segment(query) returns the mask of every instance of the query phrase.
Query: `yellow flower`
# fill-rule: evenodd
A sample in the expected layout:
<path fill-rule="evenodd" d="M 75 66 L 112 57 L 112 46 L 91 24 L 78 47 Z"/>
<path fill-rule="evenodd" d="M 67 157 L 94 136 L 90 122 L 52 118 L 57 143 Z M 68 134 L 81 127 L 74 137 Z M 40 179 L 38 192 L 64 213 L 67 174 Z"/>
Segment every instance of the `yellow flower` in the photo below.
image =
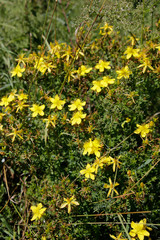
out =
<path fill-rule="evenodd" d="M 101 81 L 92 81 L 93 85 L 93 87 L 91 89 L 95 91 L 100 92 L 101 91 L 101 87 L 102 87 Z"/>
<path fill-rule="evenodd" d="M 117 237 L 114 236 L 110 234 L 110 236 L 112 239 L 119 240 L 126 240 L 128 239 L 121 238 L 122 234 L 121 232 Z"/>
<path fill-rule="evenodd" d="M 112 160 L 113 158 L 109 156 L 110 157 L 103 157 L 101 158 L 101 162 L 103 162 L 105 164 L 110 165 L 114 162 Z"/>
<path fill-rule="evenodd" d="M 19 64 L 22 62 L 25 66 L 25 61 L 23 61 L 27 59 L 24 57 L 26 55 L 22 53 L 17 57 L 19 58 L 14 60 L 18 61 L 18 65 Z"/>
<path fill-rule="evenodd" d="M 93 164 L 93 166 L 95 169 L 95 173 L 96 175 L 99 167 L 102 168 L 103 168 L 104 163 L 103 160 L 104 159 L 99 158 L 101 159 L 97 158 L 96 159 Z"/>
<path fill-rule="evenodd" d="M 81 112 L 82 111 L 77 111 L 79 112 L 74 113 L 72 118 L 71 119 L 71 123 L 72 125 L 79 124 L 81 123 L 82 119 L 84 119 L 86 116 L 86 114 Z"/>
<path fill-rule="evenodd" d="M 23 93 L 23 92 L 19 94 L 18 95 L 18 99 L 21 100 L 27 100 L 28 99 L 28 95 Z"/>
<path fill-rule="evenodd" d="M 106 35 L 106 34 L 110 35 L 112 33 L 113 29 L 113 27 L 108 25 L 108 23 L 104 23 L 106 24 L 104 26 L 100 28 L 100 34 L 102 35 Z"/>
<path fill-rule="evenodd" d="M 93 181 L 95 179 L 95 175 L 92 173 L 94 173 L 96 169 L 93 167 L 92 168 L 90 164 L 87 164 L 86 169 L 81 170 L 80 173 L 80 174 L 84 175 L 82 174 L 85 174 L 85 178 L 87 179 L 91 178 Z"/>
<path fill-rule="evenodd" d="M 4 125 L 0 124 L 0 131 L 3 131 L 3 126 Z"/>
<path fill-rule="evenodd" d="M 19 65 L 19 63 L 11 72 L 12 75 L 10 76 L 12 77 L 16 75 L 19 77 L 22 77 L 22 74 L 25 70 L 25 68 L 21 68 Z"/>
<path fill-rule="evenodd" d="M 136 223 L 132 221 L 131 223 L 131 227 L 133 228 L 129 233 L 131 237 L 138 237 L 139 240 L 144 240 L 145 235 L 146 236 L 149 237 L 150 233 L 146 230 L 145 229 L 146 227 L 144 225 L 144 221 L 142 220 L 138 223 Z"/>
<path fill-rule="evenodd" d="M 43 109 L 44 111 L 45 105 L 42 105 L 40 106 L 36 104 L 33 104 L 32 108 L 30 108 L 30 109 L 32 112 L 33 110 L 32 117 L 36 117 L 39 113 L 40 116 L 42 116 L 44 115 Z"/>
<path fill-rule="evenodd" d="M 79 99 L 74 100 L 76 101 L 72 101 L 74 102 L 70 105 L 69 106 L 70 110 L 69 108 L 69 111 L 73 111 L 77 109 L 79 111 L 83 110 L 83 106 L 85 106 L 86 102 L 85 101 L 83 102 Z"/>
<path fill-rule="evenodd" d="M 50 123 L 53 127 L 55 127 L 55 123 L 57 119 L 57 115 L 49 115 L 48 118 L 42 120 L 45 122 L 46 122 L 46 127 L 47 129 Z"/>
<path fill-rule="evenodd" d="M 128 97 L 126 98 L 131 98 L 133 102 L 134 103 L 135 103 L 134 96 L 140 96 L 136 93 L 138 92 L 133 91 L 128 94 L 124 94 Z"/>
<path fill-rule="evenodd" d="M 92 141 L 90 138 L 89 141 L 85 142 L 83 146 L 84 148 L 83 155 L 87 154 L 87 152 L 89 156 L 92 152 Z"/>
<path fill-rule="evenodd" d="M 70 197 L 72 198 L 64 198 L 64 201 L 66 202 L 62 203 L 63 204 L 59 207 L 61 208 L 65 208 L 64 207 L 68 206 L 68 213 L 72 212 L 71 211 L 71 206 L 72 204 L 76 205 L 80 205 L 79 204 L 76 200 L 74 196 Z"/>
<path fill-rule="evenodd" d="M 150 129 L 150 125 L 149 124 L 145 124 L 144 126 L 144 124 L 142 125 L 136 124 L 137 128 L 134 132 L 134 133 L 139 134 L 140 134 L 142 138 L 146 137 L 146 136 L 150 131 L 149 127 Z"/>
<path fill-rule="evenodd" d="M 123 77 L 127 79 L 128 77 L 129 79 L 129 75 L 133 73 L 129 70 L 128 66 L 123 67 L 121 70 L 117 70 L 116 72 L 118 75 L 117 79 L 119 79 L 123 78 Z"/>
<path fill-rule="evenodd" d="M 128 59 L 132 57 L 132 56 L 136 58 L 139 57 L 138 51 L 139 53 L 140 49 L 133 49 L 132 47 L 128 46 L 126 51 L 123 53 L 127 55 L 126 58 Z"/>
<path fill-rule="evenodd" d="M 42 236 L 41 240 L 46 240 L 46 237 L 44 236 Z"/>
<path fill-rule="evenodd" d="M 88 152 L 88 155 L 93 154 L 94 154 L 98 157 L 100 157 L 100 153 L 99 149 L 100 150 L 102 146 L 100 143 L 100 140 L 98 139 L 94 139 L 93 142 L 90 138 L 89 141 L 85 142 L 83 147 L 84 147 L 83 155 L 87 154 Z"/>
<path fill-rule="evenodd" d="M 110 157 L 111 161 L 111 164 L 113 164 L 113 172 L 115 172 L 116 167 L 119 168 L 120 168 L 120 165 L 118 165 L 122 163 L 119 161 L 120 156 L 119 158 L 118 156 L 118 159 L 117 159 Z"/>
<path fill-rule="evenodd" d="M 14 99 L 15 101 L 16 91 L 15 89 L 13 92 L 12 91 L 8 97 L 8 99 L 11 103 Z"/>
<path fill-rule="evenodd" d="M 112 79 L 108 76 L 104 76 L 102 80 L 101 81 L 101 86 L 104 87 L 108 87 L 109 84 L 114 84 L 115 79 Z"/>
<path fill-rule="evenodd" d="M 50 108 L 52 109 L 57 108 L 59 110 L 61 110 L 63 107 L 66 101 L 65 100 L 61 100 L 59 96 L 57 95 L 53 98 L 48 99 L 52 102 L 52 104 Z"/>
<path fill-rule="evenodd" d="M 98 139 L 94 139 L 92 142 L 92 153 L 96 155 L 98 157 L 100 157 L 100 150 L 99 152 L 100 148 L 101 150 L 102 144 L 100 144 L 100 140 Z"/>
<path fill-rule="evenodd" d="M 55 45 L 52 43 L 50 43 L 50 49 L 51 47 L 50 52 L 51 54 L 56 55 L 57 58 L 61 58 L 60 57 L 61 43 L 60 45 L 57 41 L 55 41 Z"/>
<path fill-rule="evenodd" d="M 116 189 L 114 188 L 120 184 L 116 183 L 115 184 L 113 183 L 112 182 L 111 178 L 109 178 L 109 183 L 111 184 L 106 184 L 105 182 L 104 187 L 105 188 L 109 188 L 109 190 L 107 196 L 108 198 L 109 196 L 112 192 L 115 192 L 118 196 L 118 193 Z"/>
<path fill-rule="evenodd" d="M 81 76 L 85 76 L 87 72 L 88 74 L 92 69 L 92 67 L 88 68 L 84 65 L 82 65 L 78 68 L 77 73 Z"/>
<path fill-rule="evenodd" d="M 8 135 L 8 136 L 12 136 L 13 134 L 12 142 L 16 141 L 15 140 L 16 135 L 17 136 L 22 139 L 24 138 L 20 135 L 22 133 L 22 129 L 20 130 L 16 130 L 15 128 L 11 128 L 13 129 L 13 132 L 9 134 Z"/>
<path fill-rule="evenodd" d="M 139 39 L 133 36 L 130 36 L 129 39 L 130 42 L 131 40 L 131 44 L 132 46 L 136 44 L 134 43 L 139 40 Z"/>
<path fill-rule="evenodd" d="M 16 112 L 17 112 L 20 110 L 21 112 L 24 107 L 28 107 L 30 105 L 24 104 L 27 102 L 23 101 L 18 101 L 16 107 L 17 108 Z"/>
<path fill-rule="evenodd" d="M 45 73 L 48 69 L 49 74 L 50 73 L 52 68 L 56 68 L 57 67 L 50 62 L 46 62 L 43 57 L 39 57 L 41 58 L 37 58 L 35 61 L 35 63 L 34 68 L 38 69 L 42 74 L 46 74 Z"/>
<path fill-rule="evenodd" d="M 66 48 L 65 54 L 62 55 L 62 58 L 66 56 L 66 60 L 68 63 L 70 56 L 72 56 L 72 50 L 70 46 L 69 45 L 67 50 Z"/>
<path fill-rule="evenodd" d="M 3 96 L 5 97 L 2 97 L 0 104 L 0 106 L 5 106 L 5 107 L 9 105 L 10 101 L 8 98 L 9 97 Z"/>
<path fill-rule="evenodd" d="M 31 221 L 33 221 L 37 219 L 40 219 L 42 215 L 46 210 L 46 208 L 42 208 L 42 204 L 40 203 L 36 206 L 38 207 L 34 206 L 31 206 L 31 209 L 33 213 L 33 217 L 32 217 Z"/>
<path fill-rule="evenodd" d="M 145 73 L 145 72 L 147 68 L 147 67 L 151 69 L 152 70 L 154 70 L 152 66 L 151 67 L 151 63 L 149 59 L 149 57 L 148 59 L 147 57 L 143 59 L 143 63 L 136 68 L 144 67 L 143 68 L 143 73 Z"/>
<path fill-rule="evenodd" d="M 110 63 L 111 62 L 106 62 L 102 60 L 99 60 L 99 62 L 95 67 L 97 70 L 98 68 L 100 72 L 103 72 L 105 68 L 106 69 L 111 69 L 110 65 L 109 67 Z"/>

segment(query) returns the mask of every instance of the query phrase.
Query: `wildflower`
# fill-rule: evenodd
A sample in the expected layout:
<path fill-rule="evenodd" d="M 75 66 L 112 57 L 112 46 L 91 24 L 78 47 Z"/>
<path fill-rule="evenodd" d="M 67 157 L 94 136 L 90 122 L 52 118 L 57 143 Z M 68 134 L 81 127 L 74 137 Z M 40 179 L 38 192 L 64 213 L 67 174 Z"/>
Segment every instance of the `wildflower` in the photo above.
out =
<path fill-rule="evenodd" d="M 83 155 L 87 154 L 88 152 L 88 155 L 93 154 L 94 154 L 98 157 L 100 157 L 100 153 L 99 149 L 100 150 L 102 146 L 101 147 L 100 140 L 98 139 L 94 139 L 93 142 L 90 138 L 89 141 L 85 142 L 83 147 L 84 147 Z"/>
<path fill-rule="evenodd" d="M 41 240 L 46 240 L 46 237 L 44 236 L 42 236 Z"/>
<path fill-rule="evenodd" d="M 3 131 L 3 126 L 4 125 L 0 124 L 0 131 Z"/>
<path fill-rule="evenodd" d="M 56 55 L 57 58 L 60 58 L 60 54 L 61 46 L 57 41 L 55 41 L 55 45 L 52 43 L 50 43 L 50 49 L 51 47 L 50 52 L 50 53 Z"/>
<path fill-rule="evenodd" d="M 101 81 L 92 81 L 93 85 L 93 87 L 91 89 L 95 91 L 100 92 L 101 91 L 101 87 L 102 87 Z"/>
<path fill-rule="evenodd" d="M 144 240 L 145 235 L 146 236 L 149 237 L 150 235 L 150 234 L 146 229 L 145 224 L 144 226 L 144 221 L 142 220 L 138 223 L 136 223 L 132 221 L 131 224 L 132 229 L 129 233 L 131 237 L 138 237 L 139 240 Z"/>
<path fill-rule="evenodd" d="M 110 234 L 110 236 L 112 239 L 119 240 L 126 240 L 128 239 L 121 238 L 122 234 L 121 232 L 117 237 L 114 236 Z"/>
<path fill-rule="evenodd" d="M 9 134 L 8 135 L 8 136 L 12 136 L 13 134 L 12 142 L 16 141 L 15 140 L 16 135 L 17 136 L 22 139 L 24 138 L 20 135 L 22 132 L 22 128 L 21 130 L 17 130 L 14 128 L 12 128 L 13 132 Z"/>
<path fill-rule="evenodd" d="M 92 153 L 96 155 L 98 157 L 100 157 L 100 151 L 99 150 L 101 149 L 102 145 L 100 144 L 100 140 L 98 139 L 94 139 L 92 142 Z"/>
<path fill-rule="evenodd" d="M 67 72 L 66 77 L 67 75 L 68 81 L 69 83 L 71 80 L 72 77 L 74 79 L 76 76 L 73 74 L 77 73 L 77 70 L 71 69 L 73 70 L 68 70 L 70 71 L 66 70 Z M 68 69 L 67 63 L 64 63 L 67 68 Z"/>
<path fill-rule="evenodd" d="M 123 67 L 121 70 L 117 70 L 116 72 L 118 75 L 117 79 L 119 79 L 123 78 L 123 77 L 127 79 L 128 77 L 129 79 L 129 75 L 133 73 L 129 70 L 128 66 Z"/>
<path fill-rule="evenodd" d="M 40 219 L 42 215 L 46 210 L 46 208 L 42 208 L 42 204 L 40 203 L 36 206 L 38 207 L 34 206 L 31 206 L 31 209 L 33 213 L 33 217 L 32 217 L 31 221 L 33 221 L 37 219 Z"/>
<path fill-rule="evenodd" d="M 0 104 L 0 106 L 4 106 L 7 107 L 9 105 L 10 101 L 8 98 L 9 97 L 3 96 L 5 97 L 2 97 Z"/>
<path fill-rule="evenodd" d="M 93 181 L 95 179 L 95 175 L 93 173 L 95 172 L 95 168 L 93 166 L 92 168 L 90 164 L 87 164 L 86 169 L 81 170 L 80 173 L 80 174 L 84 175 L 82 174 L 85 174 L 85 178 L 87 179 L 91 178 Z"/>
<path fill-rule="evenodd" d="M 124 94 L 127 95 L 127 98 L 131 98 L 133 102 L 134 103 L 135 103 L 134 96 L 140 96 L 136 93 L 138 92 L 132 91 L 128 94 Z"/>
<path fill-rule="evenodd" d="M 101 86 L 104 87 L 108 87 L 109 84 L 114 84 L 115 79 L 112 79 L 108 76 L 104 76 L 102 80 L 101 81 Z"/>
<path fill-rule="evenodd" d="M 86 116 L 86 114 L 85 114 L 80 111 L 79 111 L 75 113 L 74 113 L 72 118 L 71 119 L 71 123 L 72 125 L 79 124 L 81 123 L 82 119 L 84 119 Z"/>
<path fill-rule="evenodd" d="M 57 108 L 59 110 L 61 110 L 62 109 L 64 104 L 65 104 L 66 101 L 65 100 L 61 100 L 59 96 L 57 94 L 54 98 L 50 98 L 50 100 L 52 103 L 52 104 L 50 108 L 52 109 Z"/>
<path fill-rule="evenodd" d="M 78 59 L 80 55 L 84 57 L 84 54 L 81 50 L 80 52 L 80 48 L 78 48 L 75 53 L 75 55 L 76 61 Z"/>
<path fill-rule="evenodd" d="M 149 124 L 145 124 L 144 126 L 144 124 L 142 125 L 136 124 L 137 128 L 134 132 L 134 133 L 139 134 L 140 134 L 142 138 L 146 137 L 146 136 L 150 131 L 149 127 L 151 126 Z"/>
<path fill-rule="evenodd" d="M 22 77 L 22 74 L 25 70 L 25 68 L 21 68 L 19 65 L 19 63 L 11 72 L 12 75 L 10 76 L 12 77 L 16 75 L 19 77 Z"/>
<path fill-rule="evenodd" d="M 23 54 L 21 54 L 17 57 L 19 58 L 14 60 L 18 61 L 18 65 L 19 64 L 22 62 L 25 66 L 25 61 L 23 61 L 27 58 L 24 58 L 25 54 L 21 53 Z"/>
<path fill-rule="evenodd" d="M 28 99 L 28 95 L 23 93 L 23 92 L 19 94 L 18 97 L 19 100 L 27 100 Z"/>
<path fill-rule="evenodd" d="M 146 219 L 144 217 L 143 221 L 143 225 L 144 223 L 143 228 L 146 229 L 147 229 L 151 231 L 153 229 L 151 228 L 146 226 Z M 141 183 L 142 189 L 144 186 L 143 182 L 142 181 Z"/>
<path fill-rule="evenodd" d="M 29 105 L 24 104 L 27 102 L 23 101 L 18 101 L 16 107 L 17 108 L 16 112 L 17 112 L 20 110 L 21 112 L 24 107 L 28 107 Z"/>
<path fill-rule="evenodd" d="M 87 130 L 89 133 L 93 132 L 93 129 L 96 128 L 92 126 L 94 125 L 89 125 L 87 129 Z"/>
<path fill-rule="evenodd" d="M 33 110 L 32 117 L 36 117 L 39 113 L 40 116 L 42 116 L 44 115 L 43 109 L 44 111 L 45 105 L 42 105 L 40 106 L 36 104 L 33 104 L 32 108 L 30 108 L 30 109 L 32 112 Z"/>
<path fill-rule="evenodd" d="M 83 106 L 85 106 L 86 102 L 85 101 L 83 102 L 79 99 L 75 99 L 77 100 L 73 101 L 71 105 L 69 105 L 69 109 L 70 107 L 69 111 L 73 111 L 77 109 L 79 111 L 83 110 Z"/>
<path fill-rule="evenodd" d="M 110 157 L 111 161 L 111 164 L 113 164 L 113 172 L 115 172 L 116 167 L 119 168 L 120 168 L 120 165 L 118 165 L 122 163 L 119 161 L 118 161 L 120 157 L 119 155 L 118 159 L 117 159 Z"/>
<path fill-rule="evenodd" d="M 62 203 L 63 204 L 59 207 L 61 208 L 65 208 L 64 207 L 68 206 L 68 213 L 72 212 L 71 211 L 71 206 L 72 204 L 76 205 L 80 205 L 79 204 L 76 200 L 74 196 L 70 197 L 72 198 L 64 198 L 64 201 L 66 202 Z"/>
<path fill-rule="evenodd" d="M 53 127 L 55 127 L 55 123 L 57 119 L 57 115 L 49 115 L 48 118 L 42 120 L 45 122 L 46 122 L 46 127 L 47 129 L 50 123 Z"/>
<path fill-rule="evenodd" d="M 93 166 L 95 169 L 95 173 L 96 175 L 99 167 L 102 168 L 103 168 L 104 163 L 102 159 L 98 158 L 97 157 L 93 164 Z"/>
<path fill-rule="evenodd" d="M 78 68 L 77 73 L 81 76 L 85 76 L 87 72 L 88 74 L 92 69 L 92 67 L 88 68 L 84 65 L 82 65 Z"/>
<path fill-rule="evenodd" d="M 42 57 L 38 59 L 37 58 L 34 66 L 34 68 L 35 68 L 39 70 L 42 74 L 46 74 L 45 73 L 48 69 L 49 74 L 50 73 L 52 68 L 56 68 L 56 66 L 49 62 L 45 62 L 43 57 Z"/>
<path fill-rule="evenodd" d="M 135 41 L 136 42 L 140 39 L 133 37 L 135 36 L 130 36 L 129 41 L 131 41 L 131 45 L 134 46 L 135 45 Z"/>
<path fill-rule="evenodd" d="M 100 34 L 102 35 L 106 35 L 106 34 L 110 35 L 112 33 L 113 29 L 113 27 L 108 25 L 108 23 L 104 23 L 106 24 L 104 26 L 100 28 Z"/>
<path fill-rule="evenodd" d="M 143 57 L 143 63 L 136 68 L 138 68 L 143 67 L 143 71 L 141 72 L 145 73 L 145 72 L 147 68 L 147 67 L 151 69 L 152 70 L 154 70 L 152 66 L 151 67 L 151 63 L 149 59 L 150 58 L 145 57 L 144 59 Z"/>
<path fill-rule="evenodd" d="M 116 189 L 114 188 L 120 184 L 117 183 L 113 184 L 111 178 L 109 178 L 109 183 L 111 184 L 106 184 L 105 182 L 104 187 L 105 188 L 109 188 L 109 190 L 107 196 L 108 198 L 109 196 L 112 192 L 115 192 L 118 196 L 118 193 Z"/>
<path fill-rule="evenodd" d="M 105 164 L 110 165 L 114 162 L 112 160 L 113 158 L 109 156 L 110 157 L 103 157 L 101 158 L 101 162 L 103 162 Z"/>
<path fill-rule="evenodd" d="M 89 141 L 85 142 L 83 146 L 84 148 L 83 155 L 87 154 L 87 152 L 89 156 L 92 152 L 92 141 L 90 138 Z"/>
<path fill-rule="evenodd" d="M 132 56 L 136 58 L 139 57 L 138 51 L 139 53 L 140 49 L 133 49 L 132 47 L 128 46 L 126 51 L 123 53 L 127 55 L 126 58 L 128 59 L 132 57 Z"/>
<path fill-rule="evenodd" d="M 71 55 L 72 57 L 72 50 L 70 46 L 68 46 L 68 49 L 64 52 L 66 53 L 61 56 L 64 57 L 66 56 L 66 61 L 68 62 Z"/>
<path fill-rule="evenodd" d="M 8 97 L 8 101 L 11 102 L 14 100 L 15 100 L 16 92 L 16 90 L 13 91 L 13 93 L 12 91 Z"/>
<path fill-rule="evenodd" d="M 98 68 L 100 72 L 104 72 L 104 69 L 111 69 L 110 65 L 109 67 L 110 63 L 111 62 L 106 62 L 102 60 L 99 60 L 99 62 L 95 67 L 97 70 Z"/>

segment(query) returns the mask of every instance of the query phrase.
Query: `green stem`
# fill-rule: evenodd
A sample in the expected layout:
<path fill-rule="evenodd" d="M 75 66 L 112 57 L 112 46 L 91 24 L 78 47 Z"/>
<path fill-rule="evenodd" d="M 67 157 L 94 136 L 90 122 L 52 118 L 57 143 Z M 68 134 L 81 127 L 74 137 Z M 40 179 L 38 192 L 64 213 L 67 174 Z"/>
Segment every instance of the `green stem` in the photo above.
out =
<path fill-rule="evenodd" d="M 120 214 L 117 214 L 118 217 L 120 221 L 125 232 L 129 240 L 132 240 L 125 226 L 124 225 Z"/>

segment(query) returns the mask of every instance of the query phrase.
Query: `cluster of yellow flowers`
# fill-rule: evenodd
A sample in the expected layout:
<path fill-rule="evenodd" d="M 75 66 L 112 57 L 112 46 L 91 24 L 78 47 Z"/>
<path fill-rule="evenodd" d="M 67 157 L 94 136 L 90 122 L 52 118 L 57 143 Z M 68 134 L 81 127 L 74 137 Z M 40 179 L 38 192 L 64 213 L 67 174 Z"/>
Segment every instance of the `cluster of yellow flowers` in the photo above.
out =
<path fill-rule="evenodd" d="M 38 55 L 34 53 L 29 55 L 28 57 L 24 57 L 24 54 L 19 56 L 17 65 L 11 72 L 12 77 L 16 76 L 21 77 L 26 70 L 28 65 L 32 65 L 31 72 L 38 71 L 42 74 L 50 73 L 56 69 L 60 58 L 64 59 L 64 66 L 67 70 L 72 58 L 77 59 L 81 56 L 84 57 L 83 52 L 79 49 L 74 53 L 71 47 L 66 44 L 55 42 L 55 44 L 50 43 L 47 57 L 43 54 Z M 85 175 L 85 180 L 89 179 L 94 180 L 97 173 L 98 173 L 98 169 L 102 169 L 105 166 L 113 165 L 113 173 L 119 168 L 121 163 L 118 158 L 113 158 L 110 156 L 101 156 L 101 150 L 103 146 L 100 140 L 96 138 L 94 139 L 91 138 L 83 144 L 83 155 L 89 155 L 93 154 L 97 157 L 92 165 L 88 163 L 85 168 L 80 171 L 80 175 Z M 115 83 L 115 79 L 108 75 L 103 76 L 103 73 L 111 69 L 111 62 L 100 59 L 98 63 L 93 67 L 85 65 L 78 66 L 76 69 L 71 69 L 68 73 L 68 81 L 70 81 L 71 77 L 74 79 L 83 77 L 84 79 L 94 68 L 100 76 L 97 80 L 92 81 L 93 86 L 90 89 L 99 93 L 104 88 L 108 88 L 110 85 Z M 16 93 L 17 90 L 13 91 L 7 96 L 2 97 L 0 104 L 2 107 L 2 113 L 0 113 L 0 122 L 1 122 L 4 116 L 10 112 L 11 103 L 16 109 L 16 113 L 22 111 L 28 107 L 32 114 L 33 119 L 38 116 L 44 117 L 47 104 L 38 104 L 34 103 L 30 107 L 28 99 L 28 95 L 22 92 Z M 121 79 L 128 79 L 132 73 L 128 65 L 131 59 L 135 58 L 134 60 L 140 64 L 137 68 L 142 68 L 142 72 L 144 73 L 149 69 L 153 71 L 152 63 L 146 52 L 138 48 L 134 48 L 138 39 L 131 37 L 130 40 L 132 46 L 128 46 L 124 53 L 127 64 L 126 63 L 122 66 L 117 68 L 116 72 L 118 81 Z M 43 118 L 42 121 L 46 123 L 46 129 L 50 126 L 54 127 L 56 126 L 57 116 L 56 111 L 61 111 L 66 103 L 66 99 L 62 99 L 57 93 L 54 97 L 46 97 L 49 103 L 49 109 L 56 112 L 49 114 L 47 118 Z M 87 115 L 84 111 L 84 107 L 86 106 L 86 102 L 78 98 L 72 101 L 68 106 L 70 112 L 73 112 L 72 118 L 68 120 L 72 126 L 81 124 L 83 119 L 85 119 Z M 132 239 L 139 238 L 139 240 L 144 240 L 144 237 L 150 235 L 147 229 L 151 231 L 151 228 L 146 227 L 146 218 L 137 223 L 131 222 L 132 229 L 129 233 Z M 137 129 L 133 132 L 140 135 L 142 138 L 146 138 L 151 131 L 154 124 L 153 120 L 148 123 L 141 125 L 137 124 Z M 32 221 L 40 219 L 46 210 L 40 202 L 37 206 L 30 206 L 33 213 Z M 111 177 L 109 177 L 109 183 L 104 183 L 104 188 L 108 189 L 107 198 L 114 193 L 118 195 L 118 191 L 114 188 L 120 184 L 115 181 L 117 180 L 112 181 Z M 79 205 L 74 195 L 69 198 L 64 198 L 64 201 L 59 208 L 67 207 L 70 214 L 71 210 L 71 205 Z M 19 139 L 23 139 L 23 130 L 19 128 L 15 128 L 12 126 L 12 132 L 6 136 L 12 136 L 12 143 L 18 135 Z M 106 23 L 100 30 L 100 34 L 103 38 L 113 32 L 113 28 Z M 117 239 L 126 240 L 121 238 L 122 234 L 121 232 L 117 237 L 110 235 L 112 239 Z M 121 125 L 123 129 L 125 124 L 130 122 L 131 118 L 127 118 Z M 160 45 L 159 44 L 154 47 L 160 52 Z M 134 103 L 133 95 L 133 91 L 130 95 Z M 0 130 L 3 131 L 3 125 L 0 124 Z M 46 239 L 44 236 L 42 239 Z"/>
<path fill-rule="evenodd" d="M 32 221 L 40 219 L 45 211 L 46 211 L 47 208 L 43 208 L 42 204 L 40 203 L 36 206 L 31 206 L 31 211 L 32 209 L 33 216 L 31 220 Z M 72 212 L 71 211 L 71 205 L 79 205 L 78 201 L 77 203 L 75 196 L 74 198 L 74 194 L 71 198 L 64 198 L 64 203 L 61 204 L 60 208 L 63 208 L 67 206 L 68 208 L 68 213 Z"/>
<path fill-rule="evenodd" d="M 135 240 L 135 239 L 137 236 L 139 240 L 144 240 L 145 235 L 146 236 L 149 237 L 150 235 L 150 234 L 147 230 L 151 231 L 153 229 L 151 228 L 146 226 L 146 219 L 144 219 L 139 222 L 140 223 L 131 222 L 131 228 L 132 228 L 129 233 L 133 240 Z M 43 214 L 46 210 L 47 209 L 43 207 L 41 203 L 40 203 L 36 205 L 38 206 L 31 206 L 31 208 L 33 215 L 31 221 L 38 220 L 42 217 Z M 67 206 L 69 214 L 71 211 L 71 205 L 79 205 L 74 196 L 70 197 L 72 198 L 64 198 L 64 203 L 61 204 L 60 208 L 63 208 Z M 117 186 L 120 184 L 116 183 L 113 186 L 113 184 L 110 178 L 109 179 L 110 185 L 108 185 L 106 184 L 105 188 L 110 188 L 108 195 L 110 195 L 110 193 L 112 190 L 113 189 L 118 195 L 118 193 L 114 188 L 114 186 Z M 120 233 L 117 238 L 115 236 L 110 234 L 110 236 L 111 238 L 117 240 L 115 239 L 127 240 L 122 238 L 121 239 L 122 233 Z M 42 239 L 46 239 L 44 235 L 42 238 Z"/>
<path fill-rule="evenodd" d="M 117 159 L 110 157 L 112 156 L 106 157 L 100 157 L 100 156 L 98 153 L 99 157 L 97 157 L 92 166 L 88 163 L 86 166 L 86 168 L 80 171 L 80 174 L 85 175 L 85 178 L 86 180 L 90 178 L 90 179 L 95 180 L 95 174 L 97 174 L 99 166 L 101 168 L 103 168 L 104 165 L 108 165 L 108 166 L 113 164 L 113 172 L 115 172 L 115 168 L 120 168 L 121 161 L 120 163 L 119 158 Z M 109 190 L 107 196 L 107 197 L 114 191 L 117 195 L 118 193 L 115 189 L 115 187 L 119 185 L 118 183 L 112 183 L 112 181 L 110 177 L 109 179 L 109 183 L 111 184 L 104 184 L 104 188 L 109 188 Z M 97 140 L 96 138 L 94 141 Z"/>
<path fill-rule="evenodd" d="M 33 119 L 39 115 L 40 116 L 44 116 L 44 110 L 46 106 L 43 104 L 41 105 L 37 104 L 33 104 L 31 108 L 27 102 L 29 96 L 21 91 L 19 92 L 21 93 L 16 93 L 16 90 L 15 90 L 8 95 L 10 96 L 4 96 L 0 101 L 0 106 L 3 106 L 2 111 L 4 112 L 0 113 L 1 122 L 3 117 L 3 116 L 10 112 L 11 112 L 11 106 L 15 107 L 16 109 L 16 113 L 17 113 L 27 107 L 31 110 Z M 73 115 L 70 121 L 72 125 L 78 124 L 79 125 L 86 116 L 86 115 L 87 114 L 82 112 L 83 108 L 86 104 L 85 100 L 83 102 L 79 99 L 75 99 L 69 106 L 69 111 L 73 111 L 77 110 Z M 55 97 L 47 97 L 48 101 L 52 103 L 51 104 L 48 108 L 53 109 L 62 110 L 63 107 L 66 102 L 66 100 L 62 100 L 58 95 L 55 95 Z M 57 115 L 56 114 L 52 114 L 47 117 L 49 118 L 45 118 L 42 120 L 46 123 L 47 128 L 50 124 L 55 127 L 55 123 L 57 119 Z M 3 127 L 4 126 L 1 126 L 1 131 Z M 15 132 L 16 134 L 16 130 L 14 128 Z M 13 140 L 14 142 L 15 138 L 15 136 Z"/>

